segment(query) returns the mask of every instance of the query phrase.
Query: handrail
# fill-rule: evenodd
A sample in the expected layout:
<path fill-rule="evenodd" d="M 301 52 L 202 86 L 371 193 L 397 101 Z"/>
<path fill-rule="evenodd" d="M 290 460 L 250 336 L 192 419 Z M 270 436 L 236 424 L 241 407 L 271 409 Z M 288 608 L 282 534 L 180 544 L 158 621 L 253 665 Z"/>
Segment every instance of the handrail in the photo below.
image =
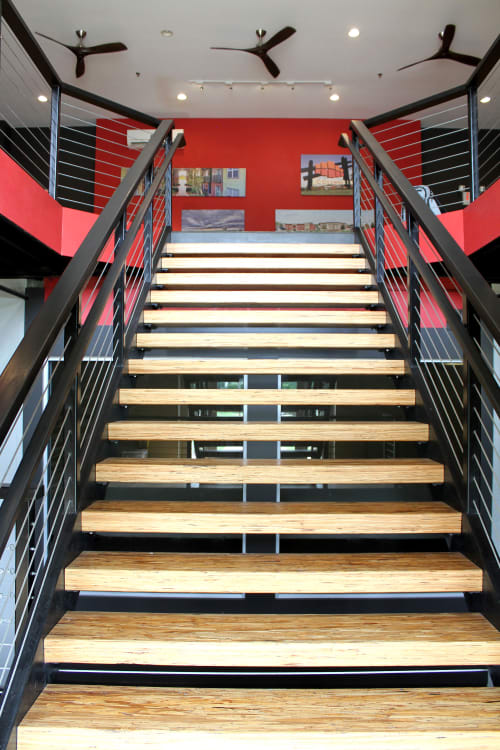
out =
<path fill-rule="evenodd" d="M 400 218 L 384 192 L 377 182 L 359 153 L 352 145 L 348 135 L 343 132 L 338 145 L 348 148 L 359 166 L 374 193 L 388 216 L 412 260 L 445 314 L 449 324 L 462 348 L 464 353 L 489 397 L 494 408 L 500 413 L 500 389 L 482 357 L 476 345 L 435 278 L 429 270 L 427 263 L 422 257 L 416 245 L 410 238 Z M 417 195 L 421 206 L 416 202 L 408 205 L 424 229 L 429 215 L 439 223 L 452 247 L 456 246 L 466 262 L 464 266 L 470 265 L 471 271 L 478 272 L 447 231 L 434 216 L 423 200 Z M 486 303 L 494 307 L 488 318 L 498 318 L 493 323 L 498 335 L 500 331 L 500 302 L 479 274 L 482 283 L 486 286 Z M 447 255 L 442 252 L 442 247 L 438 244 L 438 249 L 444 259 Z M 387 155 L 383 162 L 391 161 Z M 379 162 L 385 172 L 386 166 Z M 410 190 L 416 193 L 409 182 Z M 395 187 L 399 188 L 399 184 L 395 182 Z M 395 170 L 398 168 L 391 162 Z M 408 182 L 402 174 L 402 179 Z"/>
<path fill-rule="evenodd" d="M 123 211 L 123 207 L 133 196 L 139 183 L 144 176 L 157 150 L 173 128 L 173 120 L 162 122 L 127 174 L 126 178 L 120 185 L 99 216 L 60 278 L 55 288 L 28 330 L 0 377 L 0 444 L 9 431 L 11 422 L 19 410 L 40 369 L 78 297 L 82 289 L 92 275 L 102 251 Z"/>
<path fill-rule="evenodd" d="M 61 93 L 72 97 L 104 109 L 107 109 L 120 115 L 150 125 L 155 128 L 159 126 L 162 120 L 111 100 L 67 83 L 61 81 Z"/>
<path fill-rule="evenodd" d="M 497 342 L 500 342 L 500 302 L 486 281 L 444 226 L 426 204 L 409 181 L 395 164 L 374 136 L 362 122 L 354 120 L 351 124 L 353 131 L 358 135 L 389 179 L 397 189 L 410 210 L 418 217 L 420 225 L 434 244 L 482 319 L 484 320 Z"/>

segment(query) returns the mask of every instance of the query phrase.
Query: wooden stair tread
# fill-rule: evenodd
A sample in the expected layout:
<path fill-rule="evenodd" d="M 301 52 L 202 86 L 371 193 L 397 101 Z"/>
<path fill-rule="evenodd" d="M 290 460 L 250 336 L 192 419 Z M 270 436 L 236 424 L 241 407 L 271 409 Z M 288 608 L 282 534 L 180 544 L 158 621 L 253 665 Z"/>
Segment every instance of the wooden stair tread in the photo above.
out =
<path fill-rule="evenodd" d="M 313 459 L 210 459 L 108 458 L 96 464 L 96 482 L 132 482 L 147 483 L 178 482 L 227 483 L 234 484 L 245 483 L 250 484 L 271 483 L 294 484 L 315 484 L 322 483 L 343 484 L 402 483 L 421 484 L 430 482 L 439 483 L 444 482 L 444 466 L 430 459 Z"/>
<path fill-rule="evenodd" d="M 210 404 L 223 405 L 262 404 L 285 405 L 361 405 L 415 405 L 416 392 L 412 389 L 293 389 L 215 389 L 193 388 L 185 389 L 167 388 L 151 389 L 132 388 L 119 390 L 119 404 L 161 405 L 170 404 L 184 404 L 201 405 Z"/>
<path fill-rule="evenodd" d="M 142 747 L 151 750 L 190 750 L 201 743 L 206 750 L 254 750 L 257 746 L 265 750 L 397 750 L 495 750 L 500 740 L 500 688 L 333 689 L 283 689 L 183 688 L 76 685 L 48 685 L 22 721 L 18 731 L 18 750 L 62 750 L 71 747 L 77 750 L 135 750 Z"/>
<path fill-rule="evenodd" d="M 298 291 L 288 290 L 211 290 L 197 289 L 193 290 L 151 289 L 150 294 L 150 301 L 155 304 L 208 304 L 218 306 L 225 304 L 234 304 L 240 307 L 247 304 L 270 305 L 276 304 L 309 305 L 342 305 L 346 306 L 380 304 L 384 303 L 382 296 L 378 290 L 345 291 L 303 290 Z"/>
<path fill-rule="evenodd" d="M 309 533 L 332 534 L 394 533 L 461 533 L 461 514 L 442 502 L 288 502 L 274 503 L 270 502 L 248 503 L 239 502 L 147 501 L 118 501 L 104 500 L 94 502 L 81 513 L 81 523 L 83 532 L 162 533 Z"/>
<path fill-rule="evenodd" d="M 263 243 L 253 242 L 247 243 L 239 242 L 210 243 L 167 243 L 164 251 L 174 256 L 223 255 L 237 255 L 292 256 L 297 255 L 302 257 L 315 256 L 349 256 L 361 254 L 361 245 L 354 243 Z"/>
<path fill-rule="evenodd" d="M 250 287 L 298 287 L 302 288 L 329 287 L 355 287 L 372 286 L 375 282 L 373 275 L 365 272 L 351 273 L 324 273 L 318 272 L 312 273 L 260 272 L 248 272 L 244 273 L 232 272 L 221 273 L 215 272 L 192 273 L 178 271 L 180 272 L 157 272 L 154 279 L 154 283 L 171 287 L 205 287 L 209 286 Z"/>
<path fill-rule="evenodd" d="M 224 420 L 213 421 L 175 420 L 156 420 L 150 421 L 127 420 L 108 423 L 106 432 L 109 440 L 253 440 L 272 441 L 277 440 L 374 441 L 427 441 L 429 437 L 429 424 L 405 421 L 295 421 L 271 422 L 239 422 Z"/>
<path fill-rule="evenodd" d="M 67 612 L 44 640 L 44 656 L 48 663 L 71 663 L 224 666 L 344 667 L 470 665 L 500 662 L 500 633 L 479 613 L 351 615 L 199 614 L 168 614 Z"/>
<path fill-rule="evenodd" d="M 227 309 L 209 309 L 205 308 L 191 309 L 181 309 L 167 308 L 165 309 L 145 309 L 143 314 L 144 318 L 144 323 L 156 325 L 242 325 L 290 325 L 325 326 L 337 325 L 344 326 L 362 326 L 385 325 L 390 322 L 387 312 L 383 310 L 370 310 L 354 309 L 350 310 L 306 309 L 232 309 L 229 317 Z"/>
<path fill-rule="evenodd" d="M 366 271 L 369 267 L 368 262 L 364 257 L 299 257 L 242 257 L 226 255 L 221 257 L 189 257 L 185 256 L 175 257 L 162 257 L 160 264 L 160 268 L 167 271 L 180 269 L 205 270 L 209 272 L 213 270 L 227 270 L 248 269 L 253 271 L 264 270 L 287 271 L 294 270 L 298 271 L 327 270 L 336 271 L 361 269 Z"/>
<path fill-rule="evenodd" d="M 156 592 L 161 593 L 341 593 L 436 592 L 481 591 L 483 571 L 459 553 L 398 553 L 274 554 L 93 552 L 84 550 L 65 570 L 65 585 L 67 590 Z"/>
<path fill-rule="evenodd" d="M 345 359 L 297 358 L 293 359 L 281 358 L 194 358 L 162 358 L 128 359 L 124 370 L 129 374 L 166 374 L 170 373 L 235 374 L 308 374 L 312 375 L 327 374 L 405 375 L 408 369 L 404 360 L 396 359 L 390 360 L 378 358 L 364 359 Z"/>
<path fill-rule="evenodd" d="M 395 334 L 379 333 L 271 333 L 266 332 L 244 333 L 179 333 L 146 332 L 136 334 L 136 346 L 140 348 L 229 348 L 237 349 L 242 348 L 325 348 L 354 349 L 383 349 L 394 348 L 398 345 Z"/>

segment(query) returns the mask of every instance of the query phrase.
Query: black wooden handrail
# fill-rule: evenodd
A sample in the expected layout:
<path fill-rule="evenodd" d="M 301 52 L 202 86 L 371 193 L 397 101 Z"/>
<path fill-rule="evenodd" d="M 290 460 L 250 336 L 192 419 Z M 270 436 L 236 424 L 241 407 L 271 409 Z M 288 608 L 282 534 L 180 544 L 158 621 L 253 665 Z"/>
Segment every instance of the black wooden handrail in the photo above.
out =
<path fill-rule="evenodd" d="M 496 411 L 500 414 L 500 389 L 476 345 L 443 291 L 435 276 L 429 268 L 418 247 L 410 238 L 398 214 L 359 153 L 353 146 L 347 134 L 343 133 L 338 144 L 349 149 L 394 227 L 416 267 L 443 311 L 451 328 L 463 350 L 464 355 L 470 363 Z M 472 277 L 479 276 L 480 287 L 485 296 L 479 307 L 470 299 L 480 318 L 493 322 L 487 326 L 498 342 L 500 335 L 500 302 L 470 260 L 416 192 L 368 130 L 360 123 L 354 121 L 350 124 L 363 141 L 366 132 L 377 147 L 376 154 L 372 152 L 375 160 L 402 196 L 401 183 L 395 176 L 395 171 L 399 172 L 402 181 L 407 183 L 405 194 L 409 193 L 412 200 L 407 202 L 408 207 L 424 230 L 432 237 L 431 232 L 426 228 L 436 222 L 443 231 L 439 233 L 439 241 L 433 240 L 437 250 L 449 268 L 448 254 L 460 256 L 460 271 L 455 275 L 467 296 L 463 274 L 464 268 Z M 440 243 L 445 238 L 444 248 Z M 384 158 L 380 160 L 380 149 Z M 371 145 L 365 144 L 371 152 Z M 476 291 L 473 296 L 477 299 Z"/>
<path fill-rule="evenodd" d="M 55 288 L 28 330 L 0 377 L 0 443 L 4 440 L 17 413 L 51 349 L 79 295 L 92 275 L 104 247 L 114 230 L 124 208 L 133 196 L 139 183 L 144 176 L 158 149 L 173 127 L 173 120 L 168 120 L 161 123 L 149 142 L 138 157 L 81 244 L 77 252 L 61 276 Z"/>

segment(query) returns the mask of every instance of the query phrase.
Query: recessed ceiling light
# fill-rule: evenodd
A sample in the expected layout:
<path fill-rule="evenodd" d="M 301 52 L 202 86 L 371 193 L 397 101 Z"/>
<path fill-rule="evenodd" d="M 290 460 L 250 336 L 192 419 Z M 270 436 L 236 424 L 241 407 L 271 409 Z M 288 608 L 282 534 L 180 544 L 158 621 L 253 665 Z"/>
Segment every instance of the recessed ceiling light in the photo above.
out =
<path fill-rule="evenodd" d="M 179 101 L 183 101 L 187 100 L 187 96 L 185 93 L 181 92 L 177 95 L 177 98 Z"/>
<path fill-rule="evenodd" d="M 48 102 L 48 97 L 44 95 L 40 95 L 37 97 L 39 102 L 45 103 Z"/>
<path fill-rule="evenodd" d="M 334 93 L 330 95 L 329 99 L 332 101 L 337 101 L 341 98 L 340 97 L 338 94 Z"/>
<path fill-rule="evenodd" d="M 491 101 L 491 97 L 489 96 L 483 96 L 480 100 L 481 103 L 489 103 Z"/>
<path fill-rule="evenodd" d="M 174 33 L 172 30 L 164 29 L 160 31 L 160 33 L 162 37 L 168 38 L 172 37 Z"/>
<path fill-rule="evenodd" d="M 355 38 L 359 37 L 360 33 L 359 29 L 355 27 L 352 27 L 348 32 L 348 36 L 351 38 Z"/>

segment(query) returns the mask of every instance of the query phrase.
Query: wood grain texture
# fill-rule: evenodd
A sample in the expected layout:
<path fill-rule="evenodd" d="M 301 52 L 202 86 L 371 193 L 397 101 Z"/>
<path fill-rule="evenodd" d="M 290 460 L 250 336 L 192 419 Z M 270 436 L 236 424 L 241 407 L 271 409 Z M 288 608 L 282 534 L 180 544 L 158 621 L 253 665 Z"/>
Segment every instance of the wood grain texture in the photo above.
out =
<path fill-rule="evenodd" d="M 183 459 L 162 459 L 108 458 L 96 464 L 96 481 L 109 482 L 169 483 L 176 482 L 184 483 L 197 482 L 212 484 L 222 483 L 241 484 L 279 483 L 284 484 L 355 484 L 402 483 L 407 484 L 442 483 L 444 479 L 444 466 L 430 459 L 311 459 L 284 459 L 280 460 L 264 459 Z"/>
<path fill-rule="evenodd" d="M 264 404 L 283 405 L 362 405 L 366 406 L 393 405 L 415 406 L 415 391 L 411 389 L 293 389 L 197 389 L 193 388 L 187 389 L 162 388 L 154 389 L 129 388 L 119 390 L 119 403 L 134 405 L 166 405 L 170 404 L 199 405 L 213 404 L 218 405 Z"/>
<path fill-rule="evenodd" d="M 424 423 L 404 421 L 381 422 L 377 421 L 358 422 L 338 421 L 324 422 L 316 421 L 250 422 L 239 422 L 223 420 L 213 421 L 172 421 L 156 420 L 150 421 L 127 420 L 118 422 L 112 422 L 107 425 L 107 438 L 111 440 L 192 440 L 240 441 L 244 440 L 255 441 L 306 441 L 310 440 L 331 441 L 427 441 L 429 437 L 429 426 Z"/>
<path fill-rule="evenodd" d="M 378 333 L 217 333 L 205 332 L 201 333 L 178 333 L 147 332 L 136 334 L 136 346 L 140 348 L 230 348 L 234 349 L 243 348 L 326 348 L 349 349 L 383 349 L 394 348 L 398 345 L 395 334 Z"/>
<path fill-rule="evenodd" d="M 497 750 L 500 742 L 500 688 L 445 688 L 332 690 L 192 688 L 48 685 L 24 718 L 18 730 L 18 750 L 163 750 L 192 750 L 198 746 L 208 750 L 336 750 Z"/>
<path fill-rule="evenodd" d="M 177 256 L 233 255 L 298 256 L 302 257 L 317 256 L 349 256 L 361 254 L 362 250 L 360 244 L 350 243 L 286 243 L 282 242 L 264 243 L 255 242 L 247 243 L 230 242 L 216 243 L 168 243 L 165 247 L 165 252 Z"/>
<path fill-rule="evenodd" d="M 207 358 L 177 359 L 171 358 L 129 359 L 124 367 L 127 374 L 166 374 L 170 373 L 235 374 L 280 374 L 297 375 L 301 374 L 318 375 L 322 374 L 337 375 L 345 374 L 366 375 L 404 375 L 407 371 L 407 366 L 404 360 L 390 360 L 374 358 L 368 359 L 305 359 L 270 358 L 266 359 L 217 358 Z"/>
<path fill-rule="evenodd" d="M 263 273 L 253 272 L 239 273 L 235 272 L 219 273 L 215 272 L 207 273 L 171 272 L 167 273 L 157 272 L 154 278 L 154 283 L 171 287 L 205 287 L 209 286 L 220 287 L 270 287 L 274 288 L 285 287 L 315 288 L 320 287 L 357 287 L 370 286 L 375 283 L 373 274 L 361 272 L 355 273 L 319 273 L 285 273 L 271 272 Z"/>
<path fill-rule="evenodd" d="M 165 593 L 378 593 L 482 591 L 482 570 L 459 553 L 447 553 L 311 554 L 237 554 L 102 552 L 84 551 L 65 570 L 65 585 L 67 590 L 156 592 Z"/>
<path fill-rule="evenodd" d="M 430 614 L 309 615 L 239 614 L 171 614 L 67 612 L 44 640 L 45 661 L 57 663 L 136 664 L 145 665 L 271 667 L 374 667 L 483 665 L 500 663 L 500 632 L 478 613 Z"/>
<path fill-rule="evenodd" d="M 362 257 L 297 257 L 237 257 L 227 255 L 220 257 L 162 257 L 160 264 L 161 270 L 171 270 L 186 269 L 210 271 L 215 270 L 242 270 L 247 269 L 253 271 L 265 270 L 286 271 L 302 271 L 325 270 L 335 271 L 354 270 L 362 269 L 366 271 L 369 267 L 366 258 Z"/>
<path fill-rule="evenodd" d="M 209 309 L 205 308 L 193 309 L 168 309 L 145 309 L 143 315 L 145 324 L 163 325 L 277 325 L 338 326 L 365 326 L 384 325 L 390 322 L 387 312 L 383 310 L 370 310 L 354 309 L 350 310 L 306 309 L 232 309 L 229 316 L 227 309 Z"/>
<path fill-rule="evenodd" d="M 155 304 L 191 304 L 196 305 L 207 304 L 218 306 L 224 304 L 233 304 L 240 307 L 244 305 L 279 305 L 283 304 L 300 305 L 342 305 L 347 306 L 379 304 L 383 304 L 383 298 L 377 290 L 349 291 L 342 291 L 302 290 L 298 291 L 256 290 L 171 290 L 173 289 L 159 290 L 152 289 L 150 293 L 150 301 Z"/>
<path fill-rule="evenodd" d="M 211 533 L 334 534 L 461 533 L 461 514 L 442 502 L 355 502 L 351 503 L 331 502 L 285 502 L 277 503 L 265 502 L 253 503 L 233 502 L 151 501 L 137 500 L 121 501 L 101 500 L 93 503 L 81 513 L 82 532 L 148 533 Z"/>

